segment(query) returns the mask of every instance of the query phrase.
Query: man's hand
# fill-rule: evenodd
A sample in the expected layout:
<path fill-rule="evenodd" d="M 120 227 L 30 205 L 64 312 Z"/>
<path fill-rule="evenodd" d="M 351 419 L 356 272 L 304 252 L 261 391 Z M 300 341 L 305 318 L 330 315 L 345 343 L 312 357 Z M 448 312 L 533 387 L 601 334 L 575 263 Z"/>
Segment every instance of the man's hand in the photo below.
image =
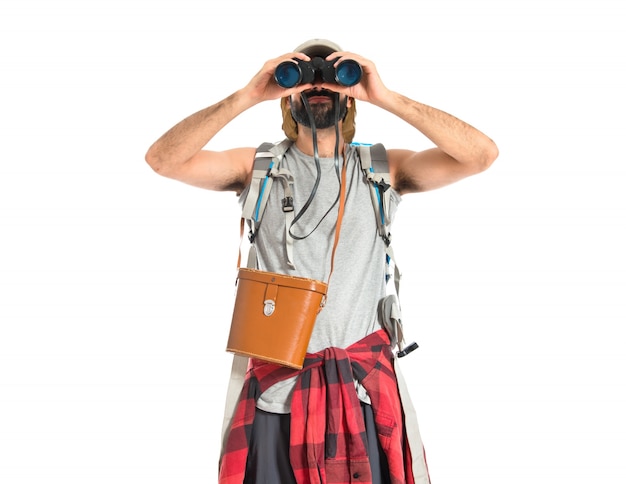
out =
<path fill-rule="evenodd" d="M 361 65 L 363 71 L 363 75 L 359 83 L 353 86 L 347 87 L 332 83 L 324 83 L 322 87 L 344 94 L 355 99 L 371 103 L 377 105 L 388 96 L 389 91 L 383 83 L 373 62 L 353 53 L 347 52 L 335 52 L 327 57 L 327 61 L 335 61 L 335 67 L 343 61 L 349 59 L 356 61 Z"/>
<path fill-rule="evenodd" d="M 301 84 L 292 88 L 286 89 L 278 85 L 274 77 L 276 67 L 281 63 L 287 61 L 291 61 L 296 58 L 306 61 L 310 61 L 309 57 L 301 53 L 289 53 L 267 61 L 259 71 L 242 91 L 254 104 L 269 100 L 273 100 L 289 96 L 292 94 L 301 92 L 312 87 L 312 84 Z"/>

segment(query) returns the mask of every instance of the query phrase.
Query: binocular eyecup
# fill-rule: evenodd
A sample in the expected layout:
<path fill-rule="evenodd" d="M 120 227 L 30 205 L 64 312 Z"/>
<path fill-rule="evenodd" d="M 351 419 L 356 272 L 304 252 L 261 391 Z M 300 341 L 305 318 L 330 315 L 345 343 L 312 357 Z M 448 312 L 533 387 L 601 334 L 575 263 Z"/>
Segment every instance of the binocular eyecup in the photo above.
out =
<path fill-rule="evenodd" d="M 278 85 L 284 88 L 291 88 L 301 84 L 313 83 L 317 79 L 327 83 L 334 83 L 340 85 L 349 87 L 357 84 L 360 80 L 362 76 L 362 69 L 359 63 L 350 59 L 343 60 L 335 68 L 334 61 L 327 61 L 320 57 L 315 57 L 310 61 L 305 61 L 297 58 L 292 61 L 285 61 L 281 63 L 276 67 L 274 77 Z"/>

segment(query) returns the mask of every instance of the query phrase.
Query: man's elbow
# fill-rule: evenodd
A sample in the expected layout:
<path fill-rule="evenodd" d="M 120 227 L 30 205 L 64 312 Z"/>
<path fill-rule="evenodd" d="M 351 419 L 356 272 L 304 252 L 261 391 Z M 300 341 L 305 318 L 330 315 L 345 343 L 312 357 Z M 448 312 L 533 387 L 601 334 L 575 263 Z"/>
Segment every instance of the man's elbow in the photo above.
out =
<path fill-rule="evenodd" d="M 499 150 L 497 146 L 494 142 L 490 140 L 483 148 L 479 154 L 476 158 L 475 167 L 476 165 L 477 172 L 482 172 L 488 169 L 494 162 L 498 158 L 499 154 Z"/>
<path fill-rule="evenodd" d="M 146 153 L 144 158 L 147 164 L 157 173 L 163 176 L 167 176 L 166 164 L 162 158 L 155 150 L 151 147 Z"/>

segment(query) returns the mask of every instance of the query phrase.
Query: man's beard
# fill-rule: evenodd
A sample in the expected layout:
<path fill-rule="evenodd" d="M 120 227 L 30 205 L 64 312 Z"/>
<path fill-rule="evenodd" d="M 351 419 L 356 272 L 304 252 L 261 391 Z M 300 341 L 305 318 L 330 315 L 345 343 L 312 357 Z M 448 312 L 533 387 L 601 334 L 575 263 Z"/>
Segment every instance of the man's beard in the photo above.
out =
<path fill-rule="evenodd" d="M 327 96 L 331 99 L 332 103 L 314 103 L 309 106 L 313 117 L 313 121 L 316 129 L 325 129 L 335 126 L 335 105 L 339 102 L 339 113 L 338 120 L 342 120 L 345 116 L 347 112 L 347 96 L 344 100 L 344 102 L 340 102 L 335 94 L 330 91 L 321 91 L 312 93 L 302 94 L 308 97 L 319 96 Z M 311 128 L 311 119 L 303 102 L 301 100 L 298 102 L 291 102 L 291 115 L 296 122 L 306 127 Z"/>

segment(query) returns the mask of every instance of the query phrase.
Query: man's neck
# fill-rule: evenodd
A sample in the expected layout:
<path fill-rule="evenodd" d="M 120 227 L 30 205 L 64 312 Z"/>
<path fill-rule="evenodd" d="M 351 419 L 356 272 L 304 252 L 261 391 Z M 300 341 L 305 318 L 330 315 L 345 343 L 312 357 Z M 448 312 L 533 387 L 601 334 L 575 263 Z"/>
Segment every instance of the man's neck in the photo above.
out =
<path fill-rule="evenodd" d="M 330 158 L 334 157 L 335 147 L 337 141 L 334 126 L 323 130 L 317 129 L 317 141 L 318 153 L 321 158 Z M 295 143 L 298 149 L 305 154 L 312 156 L 314 155 L 312 132 L 310 128 L 298 125 L 298 137 Z M 344 148 L 344 142 L 340 124 L 339 131 L 339 140 L 338 149 L 340 157 L 343 156 Z"/>

